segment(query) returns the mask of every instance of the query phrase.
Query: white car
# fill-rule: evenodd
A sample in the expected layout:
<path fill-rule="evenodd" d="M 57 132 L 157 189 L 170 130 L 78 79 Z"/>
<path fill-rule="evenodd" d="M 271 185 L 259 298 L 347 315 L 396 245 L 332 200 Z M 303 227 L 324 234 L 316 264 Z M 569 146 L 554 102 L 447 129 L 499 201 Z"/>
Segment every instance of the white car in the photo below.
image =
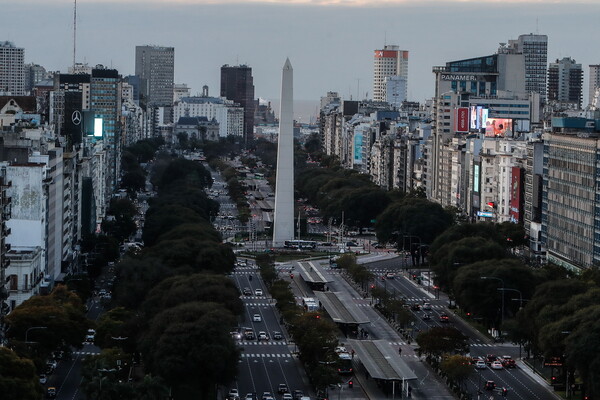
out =
<path fill-rule="evenodd" d="M 282 396 L 282 400 L 293 400 L 293 396 L 289 393 L 284 393 Z"/>
<path fill-rule="evenodd" d="M 255 295 L 258 296 L 263 296 L 263 290 L 259 288 L 260 289 L 256 289 L 255 291 Z"/>
<path fill-rule="evenodd" d="M 42 384 L 46 384 L 47 380 L 47 376 L 45 374 L 41 374 L 39 377 L 39 383 Z"/>
<path fill-rule="evenodd" d="M 499 361 L 495 361 L 491 363 L 491 368 L 495 370 L 502 370 L 503 368 L 503 366 L 501 362 Z"/>
<path fill-rule="evenodd" d="M 262 320 L 262 318 L 260 314 L 254 314 L 253 317 L 253 322 L 261 322 Z"/>
<path fill-rule="evenodd" d="M 480 360 L 476 362 L 475 367 L 477 369 L 486 369 L 486 363 L 482 360 Z"/>
<path fill-rule="evenodd" d="M 424 303 L 423 307 L 421 307 L 425 310 L 431 310 L 431 308 L 432 308 L 430 303 Z"/>

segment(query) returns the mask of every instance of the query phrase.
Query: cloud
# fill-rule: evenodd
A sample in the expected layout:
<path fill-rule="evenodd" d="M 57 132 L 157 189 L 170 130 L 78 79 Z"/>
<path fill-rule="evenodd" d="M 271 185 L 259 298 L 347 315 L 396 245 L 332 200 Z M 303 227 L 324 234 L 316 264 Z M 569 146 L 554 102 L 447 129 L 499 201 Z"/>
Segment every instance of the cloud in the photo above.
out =
<path fill-rule="evenodd" d="M 597 4 L 598 0 L 490 0 L 84 0 L 80 0 L 82 4 L 100 3 L 137 4 L 172 5 L 209 5 L 242 4 L 246 5 L 253 4 L 263 4 L 296 6 L 300 5 L 315 6 L 323 6 L 364 7 L 374 7 L 397 6 L 407 5 L 414 6 L 430 6 L 434 4 L 470 3 L 479 5 L 486 4 L 504 4 L 508 3 L 515 4 L 546 4 L 550 3 L 559 4 Z M 21 2 L 40 3 L 45 3 L 47 0 L 21 0 Z M 72 3 L 74 0 L 59 0 L 64 3 Z"/>

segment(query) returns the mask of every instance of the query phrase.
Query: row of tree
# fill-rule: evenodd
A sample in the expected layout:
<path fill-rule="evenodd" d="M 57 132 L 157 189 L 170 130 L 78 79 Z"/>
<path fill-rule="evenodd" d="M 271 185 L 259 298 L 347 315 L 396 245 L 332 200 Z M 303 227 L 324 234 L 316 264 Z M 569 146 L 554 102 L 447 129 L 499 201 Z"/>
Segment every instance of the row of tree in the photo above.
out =
<path fill-rule="evenodd" d="M 97 323 L 96 343 L 105 349 L 101 354 L 86 361 L 84 368 L 84 387 L 88 396 L 107 399 L 120 398 L 166 398 L 169 394 L 178 398 L 214 398 L 217 385 L 228 383 L 235 376 L 239 353 L 229 333 L 242 309 L 238 290 L 226 275 L 233 270 L 235 257 L 230 248 L 222 244 L 220 234 L 210 225 L 210 217 L 219 211 L 218 203 L 208 198 L 204 190 L 212 184 L 210 172 L 197 162 L 172 157 L 166 153 L 156 156 L 151 180 L 157 189 L 157 196 L 150 200 L 150 206 L 146 214 L 143 235 L 145 247 L 139 254 L 129 253 L 116 265 L 117 278 L 110 310 Z M 126 374 L 131 374 L 134 382 L 127 384 Z"/>

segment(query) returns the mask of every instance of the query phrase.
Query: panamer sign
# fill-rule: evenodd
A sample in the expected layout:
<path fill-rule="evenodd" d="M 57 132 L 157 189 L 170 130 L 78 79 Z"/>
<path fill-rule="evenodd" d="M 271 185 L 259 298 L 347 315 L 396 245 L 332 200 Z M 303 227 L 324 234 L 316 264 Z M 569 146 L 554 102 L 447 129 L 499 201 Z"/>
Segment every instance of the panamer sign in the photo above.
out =
<path fill-rule="evenodd" d="M 441 74 L 441 80 L 444 81 L 476 81 L 478 80 L 476 75 L 470 74 Z"/>

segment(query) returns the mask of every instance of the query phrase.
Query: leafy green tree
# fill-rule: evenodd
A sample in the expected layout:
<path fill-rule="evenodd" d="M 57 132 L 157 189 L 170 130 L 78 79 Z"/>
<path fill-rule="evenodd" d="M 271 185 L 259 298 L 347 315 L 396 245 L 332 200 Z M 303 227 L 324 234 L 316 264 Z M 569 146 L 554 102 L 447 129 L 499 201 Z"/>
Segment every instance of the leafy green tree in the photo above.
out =
<path fill-rule="evenodd" d="M 390 241 L 390 239 L 395 238 L 400 241 L 404 235 L 415 236 L 419 238 L 421 244 L 430 244 L 439 235 L 454 223 L 452 216 L 438 204 L 421 198 L 406 198 L 398 203 L 393 203 L 377 218 L 376 229 L 378 240 L 383 243 Z"/>
<path fill-rule="evenodd" d="M 96 332 L 94 344 L 102 348 L 117 347 L 128 353 L 133 353 L 135 350 L 135 338 L 136 332 L 132 330 L 129 322 L 134 319 L 134 313 L 122 307 L 116 307 L 103 314 L 98 321 L 96 327 Z"/>
<path fill-rule="evenodd" d="M 20 357 L 13 351 L 6 347 L 0 347 L 0 393 L 2 393 L 2 398 L 8 399 L 31 400 L 39 400 L 42 395 L 42 388 L 39 384 L 39 380 L 34 363 L 28 359 Z"/>
<path fill-rule="evenodd" d="M 169 398 L 169 389 L 166 385 L 163 379 L 157 376 L 145 375 L 142 381 L 137 384 L 135 390 L 136 400 L 165 400 Z"/>
<path fill-rule="evenodd" d="M 503 237 L 499 233 L 493 223 L 481 223 L 469 224 L 458 224 L 450 227 L 437 237 L 437 239 L 431 243 L 430 250 L 430 262 L 434 265 L 436 264 L 445 256 L 446 252 L 443 247 L 468 237 L 473 237 L 478 238 L 481 240 L 490 239 L 500 244 L 506 242 Z"/>
<path fill-rule="evenodd" d="M 203 165 L 197 162 L 180 158 L 176 158 L 167 165 L 158 180 L 159 193 L 168 192 L 172 186 L 177 186 L 179 187 L 184 186 L 196 188 L 206 188 L 212 186 L 212 178 L 210 172 L 205 169 Z"/>
<path fill-rule="evenodd" d="M 82 367 L 82 387 L 88 398 L 107 400 L 116 400 L 126 398 L 134 398 L 134 388 L 128 382 L 129 370 L 133 363 L 131 354 L 126 353 L 119 349 L 115 348 L 104 349 L 100 354 L 84 359 Z"/>
<path fill-rule="evenodd" d="M 473 373 L 473 366 L 471 365 L 470 358 L 466 357 L 462 355 L 451 355 L 444 358 L 440 364 L 440 368 L 450 381 L 461 387 L 466 379 Z"/>
<path fill-rule="evenodd" d="M 223 275 L 205 274 L 194 274 L 187 276 L 179 275 L 165 279 L 150 291 L 147 296 L 142 308 L 147 315 L 154 315 L 185 302 L 195 301 L 206 302 L 215 302 L 220 304 L 230 311 L 234 315 L 241 315 L 243 311 L 243 304 L 240 298 L 240 293 L 232 280 Z"/>
<path fill-rule="evenodd" d="M 197 240 L 194 238 L 186 238 L 177 240 L 162 240 L 150 248 L 145 249 L 144 258 L 155 258 L 159 260 L 166 266 L 173 269 L 179 273 L 209 272 L 218 273 L 228 273 L 232 271 L 234 266 L 235 258 L 231 248 L 221 243 L 205 240 Z"/>
<path fill-rule="evenodd" d="M 137 210 L 132 202 L 126 198 L 121 199 L 112 199 L 109 206 L 107 213 L 115 218 L 113 220 L 105 219 L 102 223 L 102 230 L 121 242 L 136 232 L 137 228 L 133 218 L 137 215 Z"/>
<path fill-rule="evenodd" d="M 336 263 L 338 267 L 345 270 L 349 270 L 357 265 L 356 260 L 356 256 L 353 254 L 342 254 L 342 255 L 338 257 Z"/>
<path fill-rule="evenodd" d="M 434 256 L 436 261 L 433 267 L 436 278 L 436 283 L 444 290 L 451 290 L 453 281 L 459 269 L 467 265 L 480 261 L 491 259 L 500 259 L 506 256 L 505 249 L 494 240 L 477 237 L 466 237 L 446 244 L 439 248 Z"/>
<path fill-rule="evenodd" d="M 76 294 L 69 292 L 65 285 L 57 285 L 50 295 L 44 296 L 34 296 L 24 302 L 6 317 L 6 321 L 9 327 L 7 335 L 11 344 L 22 354 L 29 354 L 39 362 L 47 358 L 50 353 L 56 349 L 68 346 L 80 348 L 87 330 L 90 325 L 84 314 L 84 308 L 80 298 Z M 46 327 L 33 330 L 28 329 L 33 327 Z M 27 340 L 32 343 L 24 344 L 27 335 Z"/>
<path fill-rule="evenodd" d="M 153 318 L 140 343 L 140 348 L 149 372 L 162 377 L 173 390 L 173 395 L 176 399 L 193 397 L 203 399 L 214 398 L 215 384 L 227 384 L 235 377 L 240 353 L 228 332 L 236 323 L 236 318 L 226 309 L 218 303 L 187 302 L 163 311 Z"/>
<path fill-rule="evenodd" d="M 144 298 L 149 291 L 162 280 L 174 275 L 174 270 L 164 265 L 160 260 L 148 257 L 143 259 L 139 258 L 126 257 L 120 262 L 116 271 L 118 284 L 113 289 L 113 303 L 120 306 L 130 309 L 136 309 L 142 303 Z"/>
<path fill-rule="evenodd" d="M 129 194 L 132 194 L 138 191 L 145 189 L 146 181 L 146 175 L 144 171 L 140 168 L 125 172 L 122 178 L 121 183 L 121 188 L 126 189 Z"/>
<path fill-rule="evenodd" d="M 337 362 L 337 355 L 334 350 L 338 343 L 337 336 L 337 328 L 333 322 L 322 317 L 321 313 L 315 312 L 309 312 L 296 319 L 292 328 L 292 334 L 300 350 L 300 358 L 308 367 L 307 369 L 315 368 L 321 363 Z"/>
<path fill-rule="evenodd" d="M 433 327 L 427 331 L 423 331 L 419 333 L 416 339 L 422 353 L 435 357 L 440 357 L 445 354 L 452 354 L 456 353 L 461 354 L 467 354 L 469 347 L 467 337 L 454 327 Z"/>
<path fill-rule="evenodd" d="M 197 224 L 201 224 L 207 220 L 189 208 L 177 205 L 165 206 L 155 209 L 151 208 L 147 212 L 142 236 L 146 247 L 153 246 L 157 241 L 161 235 L 181 225 L 190 223 Z"/>
<path fill-rule="evenodd" d="M 461 267 L 456 275 L 453 284 L 453 291 L 457 302 L 465 311 L 470 312 L 476 316 L 483 318 L 484 323 L 499 327 L 502 320 L 502 302 L 503 294 L 501 288 L 518 290 L 525 299 L 530 298 L 537 283 L 536 277 L 532 270 L 516 259 L 502 259 L 500 260 L 487 260 Z M 515 315 L 519 308 L 519 302 L 507 300 L 513 298 L 521 298 L 517 292 L 504 290 L 504 317 Z M 495 279 L 482 279 L 482 277 L 492 277 Z"/>

